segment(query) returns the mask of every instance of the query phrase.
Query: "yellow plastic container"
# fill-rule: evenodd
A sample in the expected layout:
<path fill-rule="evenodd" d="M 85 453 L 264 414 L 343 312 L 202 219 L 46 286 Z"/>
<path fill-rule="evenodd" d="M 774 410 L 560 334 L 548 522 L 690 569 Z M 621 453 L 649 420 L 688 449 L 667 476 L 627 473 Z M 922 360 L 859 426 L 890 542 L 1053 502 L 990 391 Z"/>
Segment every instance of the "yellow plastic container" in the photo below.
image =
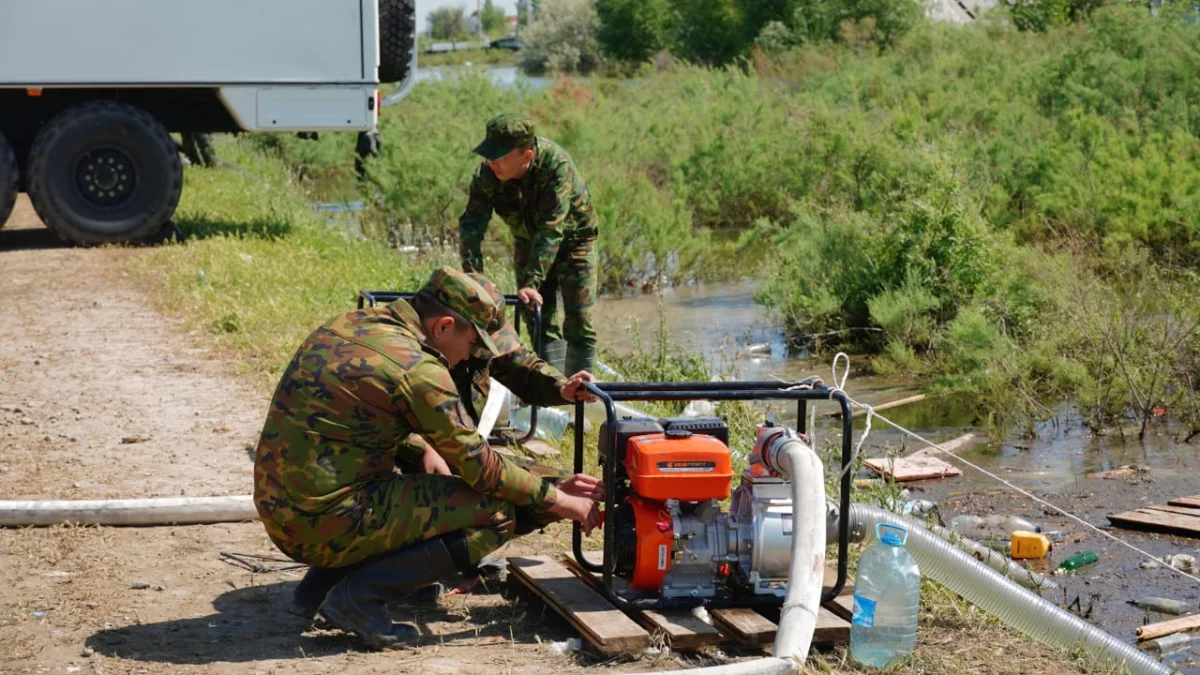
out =
<path fill-rule="evenodd" d="M 1017 530 L 1011 534 L 1011 558 L 1016 559 L 1040 559 L 1046 557 L 1054 546 L 1047 537 L 1039 533 Z"/>

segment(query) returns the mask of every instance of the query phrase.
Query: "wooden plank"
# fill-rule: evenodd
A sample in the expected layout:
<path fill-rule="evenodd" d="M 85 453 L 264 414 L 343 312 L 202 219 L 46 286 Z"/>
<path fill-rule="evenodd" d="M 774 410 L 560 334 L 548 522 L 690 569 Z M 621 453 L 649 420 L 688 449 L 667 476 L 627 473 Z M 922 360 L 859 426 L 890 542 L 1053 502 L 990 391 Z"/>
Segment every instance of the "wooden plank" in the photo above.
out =
<path fill-rule="evenodd" d="M 847 620 L 834 614 L 825 607 L 821 607 L 817 616 L 817 622 L 812 640 L 813 644 L 840 644 L 849 642 L 851 625 Z"/>
<path fill-rule="evenodd" d="M 939 444 L 943 449 L 927 446 L 910 453 L 907 457 L 912 458 L 931 456 L 939 456 L 947 453 L 952 454 L 956 454 L 960 451 L 971 446 L 975 443 L 975 434 L 969 433 L 948 441 Z"/>
<path fill-rule="evenodd" d="M 704 646 L 718 644 L 722 641 L 723 637 L 717 628 L 706 623 L 687 610 L 630 610 L 626 613 L 649 631 L 663 635 L 674 650 L 694 650 Z M 566 566 L 582 580 L 590 586 L 598 590 L 603 586 L 601 577 L 584 569 L 570 554 L 565 554 L 563 559 Z M 589 563 L 599 564 L 601 560 L 601 552 L 584 552 Z M 627 580 L 614 576 L 613 584 L 615 591 L 626 588 Z"/>
<path fill-rule="evenodd" d="M 1114 524 L 1122 527 L 1168 533 L 1191 537 L 1200 538 L 1200 517 L 1145 510 L 1137 510 L 1108 516 L 1109 521 Z"/>
<path fill-rule="evenodd" d="M 872 406 L 873 410 L 879 412 L 889 409 L 922 401 L 928 397 L 925 393 L 916 395 Z M 823 413 L 823 417 L 840 418 L 842 414 L 840 409 L 833 411 Z M 857 408 L 852 408 L 852 417 L 856 417 L 865 414 L 865 410 Z"/>
<path fill-rule="evenodd" d="M 522 446 L 526 452 L 539 458 L 556 457 L 560 455 L 559 451 L 543 441 L 534 439 L 523 443 Z"/>
<path fill-rule="evenodd" d="M 1200 509 L 1200 495 L 1196 496 L 1177 498 L 1169 501 L 1168 504 L 1172 506 L 1191 507 Z"/>
<path fill-rule="evenodd" d="M 606 654 L 639 653 L 650 645 L 650 636 L 646 631 L 586 584 L 560 563 L 547 556 L 513 557 L 508 559 L 510 574 L 548 603 L 579 631 L 584 640 L 594 649 Z"/>
<path fill-rule="evenodd" d="M 847 620 L 851 619 L 853 615 L 853 593 L 840 595 L 832 601 L 822 606 L 835 615 Z"/>
<path fill-rule="evenodd" d="M 725 608 L 710 610 L 710 616 L 723 632 L 733 637 L 739 642 L 746 645 L 760 645 L 773 642 L 777 628 L 776 624 L 750 608 Z"/>
<path fill-rule="evenodd" d="M 935 457 L 926 456 L 914 458 L 897 457 L 893 458 L 874 458 L 865 460 L 864 464 L 874 471 L 886 477 L 890 475 L 895 482 L 902 482 L 949 477 L 962 475 L 962 471 L 946 462 Z"/>
<path fill-rule="evenodd" d="M 1147 511 L 1155 511 L 1193 517 L 1200 520 L 1200 509 L 1165 505 L 1148 505 L 1138 510 Z"/>
<path fill-rule="evenodd" d="M 639 613 L 646 617 L 648 629 L 662 634 L 672 648 L 676 650 L 695 650 L 705 646 L 718 644 L 724 639 L 716 627 L 705 622 L 687 610 L 643 610 Z"/>

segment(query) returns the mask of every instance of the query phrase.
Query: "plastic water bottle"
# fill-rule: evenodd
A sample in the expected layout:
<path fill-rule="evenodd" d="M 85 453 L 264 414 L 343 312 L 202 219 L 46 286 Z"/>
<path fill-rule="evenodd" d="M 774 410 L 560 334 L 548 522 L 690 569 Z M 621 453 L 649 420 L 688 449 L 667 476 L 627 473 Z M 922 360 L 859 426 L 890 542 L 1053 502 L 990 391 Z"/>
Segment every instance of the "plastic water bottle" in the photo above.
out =
<path fill-rule="evenodd" d="M 851 631 L 850 652 L 855 661 L 863 665 L 882 668 L 892 665 L 911 653 L 914 647 L 917 625 L 920 591 L 920 574 L 917 563 L 904 547 L 907 539 L 907 530 L 902 527 L 880 522 L 876 527 L 878 542 L 866 550 L 860 559 L 856 580 Z"/>
<path fill-rule="evenodd" d="M 555 408 L 539 408 L 537 415 L 537 430 L 534 437 L 544 440 L 561 438 L 569 427 L 575 422 L 573 412 L 569 412 Z M 530 426 L 530 413 L 531 407 L 526 405 L 519 408 L 512 414 L 511 422 L 513 427 L 522 433 L 527 433 Z"/>
<path fill-rule="evenodd" d="M 949 528 L 967 538 L 982 542 L 990 540 L 1009 541 L 1012 532 L 1020 530 L 1037 533 L 1042 532 L 1040 527 L 1021 517 L 997 514 L 988 516 L 964 515 L 955 516 L 951 521 Z"/>

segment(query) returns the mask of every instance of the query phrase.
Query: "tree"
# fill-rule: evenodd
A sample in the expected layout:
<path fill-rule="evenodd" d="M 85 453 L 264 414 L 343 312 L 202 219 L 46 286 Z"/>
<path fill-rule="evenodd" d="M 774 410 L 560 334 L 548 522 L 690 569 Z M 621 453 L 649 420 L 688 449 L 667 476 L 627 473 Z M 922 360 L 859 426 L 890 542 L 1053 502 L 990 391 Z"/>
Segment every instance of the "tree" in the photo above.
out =
<path fill-rule="evenodd" d="M 645 61 L 664 48 L 666 35 L 670 22 L 670 12 L 666 0 L 596 0 L 596 11 L 599 23 L 595 36 L 607 56 L 623 61 L 638 62 Z"/>
<path fill-rule="evenodd" d="M 890 45 L 901 35 L 909 31 L 924 15 L 924 3 L 919 0 L 796 0 L 792 21 L 793 32 L 800 40 L 822 42 L 839 40 L 845 24 L 872 19 L 871 39 L 881 45 Z"/>
<path fill-rule="evenodd" d="M 744 36 L 743 14 L 740 0 L 669 0 L 675 15 L 675 22 L 671 32 L 672 50 L 677 56 L 694 62 L 718 65 L 729 63 L 746 52 L 748 42 Z"/>
<path fill-rule="evenodd" d="M 595 36 L 598 21 L 592 0 L 544 0 L 538 4 L 534 21 L 523 34 L 527 45 L 520 51 L 519 66 L 526 73 L 538 73 L 550 70 L 588 72 L 602 62 L 601 50 Z"/>
<path fill-rule="evenodd" d="M 1007 8 L 1014 23 L 1021 30 L 1045 31 L 1054 27 L 1086 19 L 1094 11 L 1105 4 L 1105 0 L 1002 0 L 1002 4 Z"/>
<path fill-rule="evenodd" d="M 430 35 L 435 39 L 450 40 L 459 35 L 465 33 L 465 11 L 463 7 L 443 7 L 430 11 L 427 17 L 430 27 Z"/>
<path fill-rule="evenodd" d="M 481 10 L 480 24 L 484 33 L 491 34 L 505 29 L 505 9 L 495 6 L 493 0 L 485 0 Z"/>

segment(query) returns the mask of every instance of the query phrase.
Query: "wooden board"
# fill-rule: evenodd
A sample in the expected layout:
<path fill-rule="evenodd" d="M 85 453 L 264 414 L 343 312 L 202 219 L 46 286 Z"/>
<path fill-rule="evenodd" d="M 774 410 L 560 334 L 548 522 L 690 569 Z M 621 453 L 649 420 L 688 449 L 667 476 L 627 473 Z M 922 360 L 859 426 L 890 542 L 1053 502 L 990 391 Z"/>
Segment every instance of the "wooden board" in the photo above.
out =
<path fill-rule="evenodd" d="M 910 458 L 906 457 L 886 458 L 874 458 L 865 460 L 864 464 L 874 471 L 886 477 L 890 475 L 895 482 L 902 482 L 949 477 L 963 475 L 961 470 L 935 457 L 929 456 Z"/>
<path fill-rule="evenodd" d="M 1155 511 L 1193 517 L 1200 518 L 1200 509 L 1177 506 L 1161 505 L 1151 505 L 1140 508 L 1143 511 Z"/>
<path fill-rule="evenodd" d="M 539 458 L 556 457 L 560 455 L 559 451 L 546 443 L 535 439 L 522 443 L 523 449 L 528 453 Z"/>
<path fill-rule="evenodd" d="M 639 653 L 650 645 L 650 634 L 560 563 L 548 556 L 525 557 L 512 557 L 508 559 L 510 575 L 548 603 L 579 631 L 585 642 L 595 650 L 607 654 Z"/>
<path fill-rule="evenodd" d="M 835 615 L 848 621 L 853 617 L 853 593 L 840 595 L 823 607 Z"/>
<path fill-rule="evenodd" d="M 638 623 L 651 632 L 661 634 L 672 648 L 678 650 L 694 650 L 707 645 L 719 644 L 724 638 L 717 628 L 706 623 L 687 610 L 631 610 L 626 613 Z M 565 566 L 588 585 L 598 590 L 602 587 L 602 579 L 599 575 L 586 571 L 571 554 L 565 554 L 563 560 Z M 602 561 L 600 552 L 585 553 L 585 557 L 593 564 L 598 564 Z M 613 576 L 614 589 L 619 590 L 627 586 L 627 580 Z"/>
<path fill-rule="evenodd" d="M 1200 538 L 1200 515 L 1186 515 L 1146 509 L 1137 510 L 1108 516 L 1109 521 L 1116 525 L 1128 528 L 1168 533 L 1191 537 Z"/>
<path fill-rule="evenodd" d="M 774 642 L 777 624 L 751 608 L 723 608 L 708 611 L 715 627 L 703 622 L 686 610 L 646 610 L 629 612 L 630 616 L 649 630 L 663 635 L 675 649 L 693 649 L 703 645 L 719 643 L 725 635 L 744 645 L 762 645 Z M 813 639 L 814 644 L 840 644 L 848 641 L 850 626 L 848 619 L 852 613 L 853 579 L 848 577 L 839 597 L 820 609 Z M 601 583 L 598 575 L 585 571 L 569 553 L 564 558 L 564 564 L 583 580 L 598 589 Z M 823 578 L 823 592 L 832 588 L 836 581 L 836 570 L 826 566 Z M 589 552 L 584 554 L 590 563 L 600 564 L 600 552 Z M 628 582 L 614 576 L 614 588 L 623 589 Z"/>
<path fill-rule="evenodd" d="M 919 394 L 908 397 L 879 404 L 872 406 L 873 410 L 877 411 L 881 411 L 922 401 L 927 398 L 927 394 Z M 841 409 L 823 413 L 823 417 L 840 418 L 842 414 Z M 857 408 L 852 408 L 852 417 L 855 417 L 866 414 L 865 409 Z"/>
<path fill-rule="evenodd" d="M 1200 495 L 1197 496 L 1185 497 L 1174 499 L 1169 501 L 1168 504 L 1172 506 L 1190 507 L 1200 509 Z"/>
<path fill-rule="evenodd" d="M 939 444 L 942 449 L 937 448 L 930 446 L 923 447 L 909 454 L 907 457 L 912 458 L 931 456 L 938 456 L 946 453 L 955 454 L 964 449 L 969 447 L 975 443 L 976 438 L 974 434 L 969 433 L 948 441 Z"/>
<path fill-rule="evenodd" d="M 812 639 L 812 643 L 825 645 L 847 643 L 850 638 L 851 625 L 847 620 L 835 614 L 824 606 L 819 609 L 816 627 Z"/>
<path fill-rule="evenodd" d="M 723 632 L 745 645 L 760 645 L 770 643 L 774 641 L 777 628 L 776 624 L 752 609 L 746 608 L 726 608 L 710 610 L 710 616 Z"/>

